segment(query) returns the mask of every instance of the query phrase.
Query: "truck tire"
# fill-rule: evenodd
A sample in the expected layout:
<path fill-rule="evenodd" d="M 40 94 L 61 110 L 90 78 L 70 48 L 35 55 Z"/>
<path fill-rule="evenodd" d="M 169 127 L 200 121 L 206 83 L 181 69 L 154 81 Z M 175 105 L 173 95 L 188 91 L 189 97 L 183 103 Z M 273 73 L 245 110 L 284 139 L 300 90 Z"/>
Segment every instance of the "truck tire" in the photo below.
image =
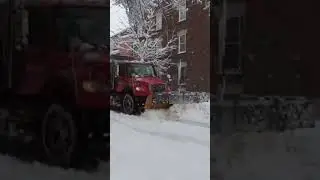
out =
<path fill-rule="evenodd" d="M 127 93 L 123 96 L 121 103 L 122 111 L 126 114 L 127 114 L 131 115 L 136 113 L 136 104 L 134 100 L 134 98 L 131 94 Z"/>
<path fill-rule="evenodd" d="M 44 116 L 41 126 L 41 142 L 45 155 L 46 160 L 49 164 L 54 165 L 65 167 L 70 167 L 73 157 L 75 153 L 75 149 L 77 144 L 77 127 L 72 115 L 70 112 L 66 111 L 66 109 L 60 105 L 56 104 L 51 104 L 48 109 Z"/>
<path fill-rule="evenodd" d="M 144 109 L 138 105 L 138 104 L 135 100 L 134 96 L 132 94 L 128 93 L 126 93 L 121 99 L 121 108 L 123 113 L 131 115 L 141 115 L 139 114 L 143 113 Z"/>

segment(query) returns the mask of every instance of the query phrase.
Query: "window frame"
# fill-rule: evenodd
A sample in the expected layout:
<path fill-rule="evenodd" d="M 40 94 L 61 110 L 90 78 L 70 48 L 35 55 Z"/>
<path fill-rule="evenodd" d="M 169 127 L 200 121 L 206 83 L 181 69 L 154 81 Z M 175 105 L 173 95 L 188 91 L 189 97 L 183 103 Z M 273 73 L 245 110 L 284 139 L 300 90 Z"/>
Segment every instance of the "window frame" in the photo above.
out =
<path fill-rule="evenodd" d="M 156 20 L 155 25 L 156 25 L 155 30 L 158 31 L 162 29 L 162 13 L 161 12 L 157 12 L 155 18 L 155 22 Z"/>
<path fill-rule="evenodd" d="M 158 37 L 159 42 L 158 40 L 157 45 L 157 49 L 159 49 L 163 48 L 163 38 L 162 37 Z"/>
<path fill-rule="evenodd" d="M 219 39 L 218 52 L 216 66 L 215 71 L 219 74 L 225 73 L 226 74 L 242 74 L 243 72 L 242 66 L 243 60 L 242 54 L 243 46 L 242 48 L 243 43 L 242 39 L 245 31 L 246 17 L 246 16 L 243 11 L 239 10 L 239 12 L 234 12 L 230 13 L 231 11 L 229 8 L 229 3 L 231 3 L 230 6 L 233 4 L 232 2 L 222 1 L 221 6 L 222 13 L 219 22 Z M 226 62 L 224 58 L 226 55 L 227 46 L 231 46 L 233 45 L 238 46 L 239 51 L 238 49 L 237 66 L 234 67 L 236 68 L 228 68 L 224 66 Z M 238 29 L 238 39 L 233 40 L 229 38 L 228 33 L 228 23 L 232 22 L 231 21 L 227 21 L 233 18 L 237 18 L 238 24 L 237 23 Z M 240 2 L 243 3 L 245 8 L 245 6 L 246 2 Z"/>
<path fill-rule="evenodd" d="M 123 77 L 128 76 L 127 65 L 123 63 L 118 63 L 118 74 L 119 78 L 121 75 Z"/>
<path fill-rule="evenodd" d="M 182 22 L 187 20 L 187 3 L 186 1 L 188 0 L 180 0 L 184 2 L 180 4 L 179 3 L 178 12 L 178 22 Z"/>
<path fill-rule="evenodd" d="M 187 51 L 187 32 L 186 30 L 182 30 L 177 34 L 178 36 L 178 54 L 186 53 Z M 185 48 L 182 52 L 181 47 L 181 39 L 184 35 L 184 48 Z"/>
<path fill-rule="evenodd" d="M 178 66 L 178 85 L 184 85 L 186 84 L 185 80 L 186 81 L 187 71 L 187 64 L 184 60 L 183 62 L 180 58 L 180 61 L 177 66 Z M 185 79 L 184 78 L 184 82 L 181 82 L 182 72 L 184 75 Z M 185 68 L 183 72 L 182 71 L 182 68 Z"/>

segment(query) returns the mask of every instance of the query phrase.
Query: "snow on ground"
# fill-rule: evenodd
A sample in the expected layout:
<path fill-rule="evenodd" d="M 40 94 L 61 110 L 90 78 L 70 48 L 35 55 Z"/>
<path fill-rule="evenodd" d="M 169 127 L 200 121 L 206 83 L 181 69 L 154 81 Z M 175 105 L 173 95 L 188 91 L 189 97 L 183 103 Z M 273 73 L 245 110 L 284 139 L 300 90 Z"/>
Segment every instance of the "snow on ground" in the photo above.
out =
<path fill-rule="evenodd" d="M 130 116 L 115 112 L 111 112 L 111 155 L 110 180 L 126 180 L 130 179 L 147 180 L 185 180 L 210 179 L 210 140 L 209 117 L 209 102 L 200 104 L 176 105 L 167 110 L 148 111 L 140 116 Z M 223 137 L 211 136 L 212 147 L 211 152 L 211 157 L 216 157 L 217 161 L 216 165 L 211 164 L 211 170 L 212 176 L 224 176 L 224 180 L 281 180 L 285 179 L 296 180 L 320 180 L 320 174 L 320 121 L 315 129 L 299 129 L 292 136 L 288 132 L 283 134 L 271 133 L 261 133 L 239 134 L 230 137 Z M 82 180 L 92 180 L 109 179 L 108 167 L 105 163 L 100 167 L 99 172 L 91 174 L 84 172 L 48 167 L 37 163 L 30 165 L 6 156 L 0 156 L 0 179 L 7 180 L 36 180 L 43 179 L 54 180 L 58 179 L 65 180 L 77 179 Z M 287 152 L 288 147 L 295 151 Z M 227 156 L 230 160 L 228 165 Z"/>
<path fill-rule="evenodd" d="M 58 168 L 49 167 L 39 163 L 35 163 L 31 164 L 24 163 L 11 157 L 4 156 L 0 156 L 0 179 L 3 180 L 108 180 L 109 175 L 108 172 L 108 168 L 107 164 L 102 164 L 100 168 L 98 173 L 90 174 L 85 172 L 70 170 L 65 170 Z"/>
<path fill-rule="evenodd" d="M 167 110 L 162 110 L 148 111 L 140 116 L 132 116 L 111 112 L 111 148 L 110 152 L 111 156 L 110 175 L 110 179 L 115 180 L 137 179 L 142 180 L 183 180 L 210 179 L 210 148 L 209 103 L 204 103 L 200 104 L 176 105 Z"/>
<path fill-rule="evenodd" d="M 318 123 L 317 128 L 311 129 L 302 129 L 298 130 L 291 136 L 289 131 L 283 134 L 271 133 L 254 133 L 225 138 L 224 137 L 220 143 L 216 143 L 216 147 L 212 153 L 213 156 L 217 157 L 217 165 L 211 167 L 215 170 L 215 174 L 221 173 L 220 177 L 224 175 L 224 180 L 281 180 L 285 179 L 296 180 L 320 180 L 320 155 L 319 157 L 320 147 L 319 141 L 320 137 L 320 123 Z M 226 157 L 230 156 L 232 160 L 232 166 L 227 165 Z M 289 152 L 287 151 L 288 147 L 292 150 Z"/>
<path fill-rule="evenodd" d="M 130 116 L 114 112 L 111 112 L 111 174 L 110 179 L 115 180 L 126 180 L 130 179 L 149 180 L 182 180 L 209 179 L 209 103 L 180 106 L 182 105 L 173 106 L 169 111 L 148 111 L 141 116 Z M 78 171 L 49 167 L 39 163 L 28 164 L 10 157 L 4 156 L 0 156 L 0 180 L 40 180 L 44 179 L 51 180 L 71 180 L 75 179 L 80 180 L 105 180 L 109 179 L 109 166 L 106 164 L 102 164 L 97 173 L 89 173 Z"/>

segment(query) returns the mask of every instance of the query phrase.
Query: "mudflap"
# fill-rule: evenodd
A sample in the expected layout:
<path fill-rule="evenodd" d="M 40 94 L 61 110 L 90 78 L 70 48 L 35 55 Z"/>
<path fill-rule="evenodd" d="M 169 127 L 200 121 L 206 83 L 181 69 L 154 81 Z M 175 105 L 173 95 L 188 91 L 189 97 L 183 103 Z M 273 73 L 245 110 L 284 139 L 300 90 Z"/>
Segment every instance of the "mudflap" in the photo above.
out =
<path fill-rule="evenodd" d="M 86 133 L 83 133 L 83 135 L 88 137 L 82 137 L 87 139 L 87 141 L 85 145 L 88 149 L 90 156 L 96 159 L 102 160 L 105 161 L 109 161 L 109 155 L 110 133 L 110 111 L 108 110 L 87 110 L 83 115 L 83 119 L 82 130 Z"/>
<path fill-rule="evenodd" d="M 106 136 L 97 138 L 98 137 L 92 137 L 92 139 L 90 139 L 88 144 L 89 149 L 89 153 L 92 153 L 93 156 L 102 161 L 104 161 L 109 162 L 110 158 L 109 146 L 110 144 L 109 134 L 105 134 L 105 135 Z"/>

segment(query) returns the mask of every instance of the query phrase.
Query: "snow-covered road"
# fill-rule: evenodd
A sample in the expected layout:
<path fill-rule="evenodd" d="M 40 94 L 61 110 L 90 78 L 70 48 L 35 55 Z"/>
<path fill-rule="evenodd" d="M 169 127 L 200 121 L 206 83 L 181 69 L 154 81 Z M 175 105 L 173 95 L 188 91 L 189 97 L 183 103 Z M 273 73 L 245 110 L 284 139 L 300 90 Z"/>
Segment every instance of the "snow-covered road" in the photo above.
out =
<path fill-rule="evenodd" d="M 174 106 L 167 111 L 148 111 L 140 116 L 130 116 L 115 112 L 111 112 L 111 155 L 110 180 L 126 180 L 130 179 L 147 180 L 185 180 L 210 179 L 210 146 L 209 103 Z M 313 129 L 303 129 L 296 131 L 294 137 L 288 134 L 264 133 L 254 133 L 224 138 L 216 144 L 212 154 L 217 157 L 218 166 L 211 166 L 224 175 L 224 180 L 281 180 L 285 179 L 296 180 L 320 180 L 320 174 L 320 123 L 317 123 L 317 127 Z M 90 174 L 83 172 L 49 167 L 35 163 L 30 165 L 6 156 L 0 156 L 0 180 L 38 180 L 43 179 L 54 180 L 58 179 L 65 180 L 101 180 L 109 179 L 108 164 L 102 164 L 98 172 Z M 232 167 L 226 165 L 226 156 L 232 157 Z M 297 151 L 287 152 L 285 147 L 295 147 Z M 212 141 L 217 137 L 211 137 Z"/>
<path fill-rule="evenodd" d="M 158 111 L 149 111 L 140 116 L 130 116 L 113 112 L 111 114 L 111 160 L 110 179 L 115 180 L 135 179 L 144 180 L 185 180 L 210 179 L 210 143 L 209 108 L 209 103 L 197 104 L 181 106 L 175 106 L 166 111 L 156 110 Z"/>
<path fill-rule="evenodd" d="M 182 180 L 209 179 L 210 170 L 209 163 L 209 149 L 210 139 L 209 135 L 210 131 L 209 127 L 209 103 L 182 106 L 174 106 L 167 111 L 149 111 L 140 116 L 130 116 L 114 112 L 111 112 L 111 169 L 110 179 L 115 180 L 126 180 L 130 179 L 149 180 Z M 0 180 L 41 180 L 45 179 L 50 180 L 90 180 L 109 180 L 109 166 L 106 164 L 102 164 L 97 173 L 89 173 L 50 167 L 39 163 L 27 164 L 8 156 L 0 156 Z"/>

